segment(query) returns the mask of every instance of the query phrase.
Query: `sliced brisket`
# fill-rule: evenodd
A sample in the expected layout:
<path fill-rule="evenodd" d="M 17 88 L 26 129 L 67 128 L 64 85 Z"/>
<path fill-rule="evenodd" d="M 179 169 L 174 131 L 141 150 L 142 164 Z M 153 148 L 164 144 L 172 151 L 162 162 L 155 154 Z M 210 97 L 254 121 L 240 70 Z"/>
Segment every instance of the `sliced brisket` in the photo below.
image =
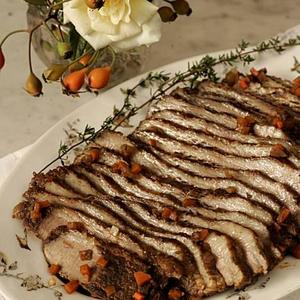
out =
<path fill-rule="evenodd" d="M 61 267 L 59 276 L 67 280 L 79 280 L 81 285 L 91 296 L 101 299 L 130 300 L 138 290 L 146 299 L 167 300 L 170 289 L 179 289 L 182 293 L 181 299 L 198 299 L 232 287 L 239 289 L 252 282 L 258 275 L 267 273 L 281 260 L 293 239 L 299 238 L 300 212 L 299 202 L 300 180 L 300 151 L 295 133 L 275 127 L 272 120 L 278 116 L 278 111 L 299 121 L 300 100 L 290 92 L 291 83 L 267 76 L 266 82 L 251 82 L 247 91 L 224 84 L 202 81 L 197 89 L 178 88 L 151 107 L 147 117 L 128 137 L 118 132 L 105 131 L 86 147 L 70 166 L 59 167 L 44 174 L 35 174 L 28 190 L 24 194 L 24 200 L 16 206 L 13 213 L 14 217 L 22 220 L 24 225 L 43 241 L 43 249 L 47 262 Z M 143 286 L 138 286 L 135 277 L 136 272 L 142 272 L 151 278 Z M 84 262 L 80 253 L 87 250 L 94 255 Z M 90 276 L 83 275 L 79 268 L 83 265 L 90 271 Z M 90 155 L 91 148 L 99 153 L 94 161 Z M 99 258 L 104 258 L 107 263 L 104 267 L 98 264 Z M 241 130 L 241 123 L 248 128 Z"/>

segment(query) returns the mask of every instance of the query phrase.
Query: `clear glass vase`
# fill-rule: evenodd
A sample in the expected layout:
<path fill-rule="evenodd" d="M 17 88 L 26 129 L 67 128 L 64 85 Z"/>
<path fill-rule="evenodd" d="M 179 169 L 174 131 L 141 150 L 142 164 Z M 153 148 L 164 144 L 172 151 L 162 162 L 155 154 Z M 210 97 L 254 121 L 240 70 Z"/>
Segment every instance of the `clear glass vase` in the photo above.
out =
<path fill-rule="evenodd" d="M 129 50 L 116 52 L 114 65 L 113 66 L 111 78 L 108 87 L 114 86 L 141 73 L 144 67 L 146 58 L 149 52 L 148 48 L 144 46 Z M 34 32 L 32 43 L 33 47 L 38 56 L 46 66 L 50 66 L 51 64 L 66 63 L 66 60 L 61 58 L 58 53 L 56 45 L 57 41 L 49 29 L 45 26 L 42 26 Z M 29 4 L 27 12 L 27 22 L 30 29 L 38 25 L 44 19 L 48 12 L 47 8 L 31 5 Z M 104 49 L 97 61 L 95 64 L 101 66 L 110 64 L 112 60 L 112 51 L 108 49 Z M 70 27 L 67 24 L 61 27 L 63 34 L 68 35 L 70 31 Z M 57 24 L 56 21 L 49 20 L 47 23 L 50 29 Z"/>

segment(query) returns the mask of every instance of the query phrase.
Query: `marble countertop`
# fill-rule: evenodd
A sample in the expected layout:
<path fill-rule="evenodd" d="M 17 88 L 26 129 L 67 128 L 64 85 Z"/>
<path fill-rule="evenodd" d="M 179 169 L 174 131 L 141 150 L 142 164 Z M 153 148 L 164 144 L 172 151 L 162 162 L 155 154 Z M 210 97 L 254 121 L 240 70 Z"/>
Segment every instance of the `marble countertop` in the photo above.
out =
<path fill-rule="evenodd" d="M 146 64 L 146 71 L 154 68 L 177 60 L 182 58 L 233 47 L 242 39 L 255 43 L 287 29 L 299 23 L 299 12 L 297 1 L 292 0 L 189 0 L 194 11 L 191 17 L 183 17 L 171 25 L 165 24 L 163 30 L 163 37 L 161 42 L 151 47 L 150 56 Z M 8 153 L 16 150 L 35 141 L 38 137 L 68 113 L 95 97 L 90 94 L 75 99 L 62 95 L 57 85 L 53 84 L 45 86 L 45 96 L 38 98 L 33 98 L 27 95 L 22 88 L 27 75 L 27 57 L 24 46 L 28 40 L 26 36 L 20 34 L 6 42 L 4 50 L 7 62 L 6 67 L 0 73 L 0 157 Z M 0 37 L 13 29 L 24 28 L 26 24 L 26 5 L 24 1 L 16 0 L 2 1 L 0 13 Z M 43 64 L 35 57 L 34 62 L 35 70 L 40 74 L 43 69 Z"/>

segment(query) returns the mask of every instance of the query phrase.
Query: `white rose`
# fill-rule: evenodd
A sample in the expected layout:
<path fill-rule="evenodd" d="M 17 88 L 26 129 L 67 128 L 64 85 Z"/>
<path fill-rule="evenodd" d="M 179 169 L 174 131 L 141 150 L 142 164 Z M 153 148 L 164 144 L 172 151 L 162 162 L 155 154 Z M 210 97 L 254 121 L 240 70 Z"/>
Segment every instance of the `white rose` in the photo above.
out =
<path fill-rule="evenodd" d="M 130 49 L 142 45 L 149 45 L 160 40 L 161 34 L 161 21 L 157 11 L 157 7 L 146 0 L 105 0 L 103 7 L 100 9 L 90 9 L 86 4 L 85 0 L 71 0 L 64 3 L 63 11 L 65 23 L 70 22 L 74 25 L 77 31 L 85 40 L 89 42 L 92 47 L 97 50 L 109 45 L 117 49 Z"/>

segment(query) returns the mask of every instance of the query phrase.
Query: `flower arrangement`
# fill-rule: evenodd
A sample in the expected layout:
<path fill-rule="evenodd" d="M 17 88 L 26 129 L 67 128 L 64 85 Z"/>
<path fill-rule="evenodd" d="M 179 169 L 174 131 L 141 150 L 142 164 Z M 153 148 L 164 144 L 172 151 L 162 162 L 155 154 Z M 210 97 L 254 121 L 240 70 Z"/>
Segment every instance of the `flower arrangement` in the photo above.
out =
<path fill-rule="evenodd" d="M 34 34 L 42 28 L 46 29 L 52 36 L 55 45 L 51 45 L 55 50 L 60 59 L 60 63 L 54 63 L 48 66 L 41 76 L 44 82 L 61 82 L 63 93 L 73 96 L 83 92 L 91 91 L 96 93 L 107 85 L 114 70 L 115 57 L 118 53 L 144 45 L 148 46 L 160 40 L 161 36 L 161 23 L 175 21 L 178 15 L 190 15 L 192 11 L 187 0 L 162 0 L 158 3 L 152 0 L 24 0 L 30 5 L 43 12 L 43 18 L 39 23 L 28 28 L 13 31 L 6 35 L 0 43 L 0 71 L 5 66 L 5 60 L 3 45 L 8 38 L 18 33 L 25 33 L 29 35 L 28 41 L 29 45 L 28 49 L 29 73 L 24 88 L 31 95 L 37 97 L 43 94 L 43 84 L 41 79 L 34 71 L 32 65 L 32 43 Z M 99 59 L 107 49 L 111 54 L 111 60 L 99 66 Z"/>

